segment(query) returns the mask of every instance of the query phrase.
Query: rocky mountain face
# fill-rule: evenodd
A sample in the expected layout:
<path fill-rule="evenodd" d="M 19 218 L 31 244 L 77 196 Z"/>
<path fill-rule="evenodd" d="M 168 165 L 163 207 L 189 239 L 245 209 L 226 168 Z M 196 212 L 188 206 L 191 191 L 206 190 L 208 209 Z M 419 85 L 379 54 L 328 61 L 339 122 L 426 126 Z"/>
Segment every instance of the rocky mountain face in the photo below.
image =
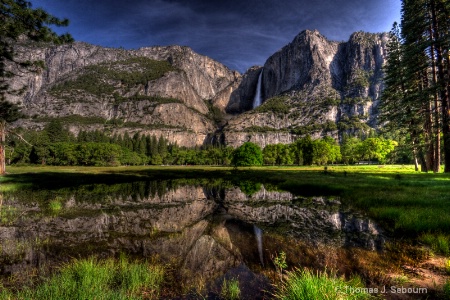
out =
<path fill-rule="evenodd" d="M 193 52 L 190 48 L 177 46 L 143 48 L 136 50 L 109 49 L 82 43 L 53 47 L 41 47 L 26 45 L 19 46 L 17 51 L 21 60 L 44 61 L 46 68 L 37 73 L 26 73 L 10 84 L 16 89 L 26 88 L 26 94 L 19 97 L 11 97 L 11 101 L 22 104 L 23 112 L 31 118 L 20 122 L 18 126 L 41 128 L 49 118 L 61 118 L 76 134 L 80 129 L 91 130 L 107 127 L 118 133 L 139 131 L 146 134 L 160 135 L 180 145 L 192 147 L 204 143 L 208 135 L 217 129 L 211 115 L 212 104 L 220 110 L 225 110 L 226 100 L 240 81 L 240 74 L 209 58 Z"/>
<path fill-rule="evenodd" d="M 176 46 L 143 48 L 136 50 L 110 49 L 78 42 L 69 45 L 53 46 L 21 44 L 17 48 L 18 56 L 23 60 L 40 60 L 45 62 L 45 68 L 35 73 L 26 72 L 12 81 L 11 86 L 16 89 L 25 88 L 25 94 L 21 96 L 11 96 L 10 100 L 21 104 L 24 112 L 29 118 L 20 121 L 15 125 L 30 128 L 40 129 L 52 118 L 60 118 L 75 134 L 80 130 L 108 129 L 113 133 L 138 132 L 160 136 L 184 146 L 190 147 L 207 143 L 215 136 L 228 145 L 237 146 L 246 141 L 256 142 L 262 146 L 275 143 L 290 143 L 298 137 L 307 134 L 317 137 L 328 134 L 337 138 L 344 132 L 367 131 L 376 125 L 377 106 L 382 88 L 382 67 L 386 53 L 387 34 L 354 33 L 346 43 L 329 41 L 317 31 L 302 31 L 293 41 L 271 56 L 262 67 L 253 67 L 242 75 L 207 57 L 197 54 L 187 47 Z M 261 93 L 263 104 L 252 110 L 258 78 L 262 71 Z"/>
<path fill-rule="evenodd" d="M 290 143 L 299 136 L 309 134 L 317 138 L 323 135 L 330 135 L 336 138 L 343 132 L 367 131 L 376 126 L 377 107 L 383 86 L 382 75 L 382 68 L 386 55 L 387 34 L 372 34 L 360 32 L 354 33 L 347 42 L 337 42 L 329 41 L 317 31 L 303 31 L 289 44 L 271 56 L 261 68 L 253 68 L 243 75 L 241 85 L 232 95 L 230 104 L 226 109 L 232 114 L 239 110 L 249 110 L 232 119 L 224 131 L 225 142 L 236 147 L 246 141 L 252 141 L 263 146 L 276 143 Z M 260 72 L 262 72 L 262 87 L 263 105 L 253 110 L 248 109 L 256 88 L 256 82 Z"/>

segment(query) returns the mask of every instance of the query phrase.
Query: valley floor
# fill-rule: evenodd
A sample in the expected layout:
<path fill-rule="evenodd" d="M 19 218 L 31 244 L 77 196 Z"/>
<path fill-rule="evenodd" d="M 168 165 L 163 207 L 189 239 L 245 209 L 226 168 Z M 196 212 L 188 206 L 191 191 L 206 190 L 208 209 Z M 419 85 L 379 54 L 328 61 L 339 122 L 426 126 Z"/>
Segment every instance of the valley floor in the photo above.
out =
<path fill-rule="evenodd" d="M 340 267 L 339 262 L 350 264 L 341 270 L 346 275 L 354 272 L 362 278 L 366 286 L 379 288 L 395 286 L 408 288 L 423 287 L 429 292 L 424 295 L 397 293 L 389 293 L 381 296 L 388 299 L 435 299 L 449 297 L 450 293 L 450 208 L 450 195 L 449 190 L 450 174 L 415 173 L 412 165 L 384 165 L 336 166 L 289 167 L 255 167 L 243 168 L 190 166 L 96 167 L 53 167 L 41 166 L 7 167 L 8 174 L 0 178 L 0 193 L 5 196 L 17 192 L 42 190 L 43 191 L 68 190 L 85 186 L 95 183 L 105 186 L 138 181 L 154 181 L 169 180 L 211 187 L 215 186 L 237 188 L 249 195 L 257 193 L 263 184 L 265 191 L 286 191 L 295 196 L 287 207 L 308 207 L 312 205 L 309 199 L 324 197 L 330 200 L 331 205 L 336 202 L 349 211 L 357 211 L 363 216 L 369 218 L 379 225 L 388 241 L 383 251 L 377 252 L 356 249 L 348 254 L 345 249 L 333 252 L 335 257 L 327 257 L 327 249 L 319 249 L 322 265 L 328 265 L 326 261 L 335 262 L 329 266 Z M 317 267 L 312 262 L 318 253 L 311 256 L 311 262 L 308 266 L 308 248 L 302 248 L 303 262 L 295 258 L 300 250 L 289 248 L 290 242 L 276 234 L 276 228 L 273 235 L 269 234 L 264 238 L 271 241 L 274 253 L 281 249 L 287 253 L 288 266 L 280 268 L 293 270 L 302 266 Z M 279 286 L 276 264 L 273 269 L 260 271 L 274 283 Z M 4 219 L 0 225 L 8 226 L 5 221 L 8 216 L 6 208 L 0 202 L 0 216 Z M 263 208 L 269 204 L 262 202 L 251 205 Z M 271 264 L 275 261 L 273 256 Z"/>

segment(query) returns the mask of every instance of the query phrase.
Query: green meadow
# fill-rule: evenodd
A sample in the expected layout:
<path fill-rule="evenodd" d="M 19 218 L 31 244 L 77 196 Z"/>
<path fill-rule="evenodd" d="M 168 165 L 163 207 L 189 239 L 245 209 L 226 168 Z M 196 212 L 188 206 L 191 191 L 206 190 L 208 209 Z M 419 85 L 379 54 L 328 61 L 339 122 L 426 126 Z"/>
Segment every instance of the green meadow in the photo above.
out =
<path fill-rule="evenodd" d="M 47 166 L 19 167 L 8 167 L 6 176 L 0 178 L 0 192 L 5 194 L 18 191 L 37 190 L 55 190 L 81 186 L 94 183 L 103 184 L 112 184 L 138 181 L 167 180 L 197 180 L 204 183 L 230 183 L 244 188 L 244 183 L 255 183 L 290 192 L 297 196 L 326 196 L 337 199 L 346 207 L 371 218 L 383 228 L 389 237 L 414 245 L 427 246 L 433 253 L 448 256 L 450 252 L 450 174 L 414 173 L 414 167 L 409 165 L 392 165 L 334 166 L 324 167 L 309 166 L 293 167 L 242 167 L 238 168 L 224 167 L 182 166 L 114 167 L 51 167 Z M 164 268 L 146 263 L 138 264 L 122 257 L 119 261 L 99 261 L 92 259 L 72 262 L 61 269 L 58 276 L 54 276 L 32 289 L 28 289 L 15 293 L 5 289 L 0 295 L 0 299 L 72 299 L 76 296 L 88 299 L 124 299 L 128 298 L 145 299 L 157 298 L 164 283 Z M 339 289 L 334 297 L 336 287 L 345 286 L 364 287 L 359 279 L 346 281 L 332 273 L 315 273 L 305 270 L 295 269 L 285 274 L 285 279 L 274 283 L 276 287 L 273 296 L 278 299 L 305 299 L 329 292 L 331 299 L 340 299 Z M 232 299 L 239 299 L 239 285 L 237 281 L 223 282 L 222 297 Z M 81 288 L 85 284 L 89 285 L 93 278 L 106 281 L 91 283 L 100 287 L 108 297 L 99 296 L 102 292 Z M 57 200 L 48 203 L 48 210 L 56 214 L 61 208 Z M 13 212 L 5 208 L 0 211 L 0 216 L 5 223 Z M 368 299 L 369 295 L 355 294 L 353 299 Z"/>
<path fill-rule="evenodd" d="M 379 223 L 393 235 L 416 239 L 424 235 L 429 243 L 432 239 L 430 234 L 445 240 L 450 234 L 450 216 L 449 212 L 450 198 L 450 174 L 438 174 L 414 172 L 414 167 L 409 165 L 388 165 L 384 166 L 366 165 L 363 166 L 336 166 L 320 167 L 312 166 L 290 167 L 242 167 L 238 168 L 222 167 L 183 166 L 165 167 L 158 166 L 138 167 L 35 167 L 8 167 L 8 174 L 0 179 L 0 191 L 6 192 L 31 187 L 39 189 L 53 189 L 72 186 L 79 186 L 89 183 L 109 183 L 128 182 L 136 180 L 187 179 L 196 179 L 213 182 L 222 181 L 238 182 L 249 181 L 271 185 L 301 196 L 336 196 L 346 206 L 360 211 Z"/>

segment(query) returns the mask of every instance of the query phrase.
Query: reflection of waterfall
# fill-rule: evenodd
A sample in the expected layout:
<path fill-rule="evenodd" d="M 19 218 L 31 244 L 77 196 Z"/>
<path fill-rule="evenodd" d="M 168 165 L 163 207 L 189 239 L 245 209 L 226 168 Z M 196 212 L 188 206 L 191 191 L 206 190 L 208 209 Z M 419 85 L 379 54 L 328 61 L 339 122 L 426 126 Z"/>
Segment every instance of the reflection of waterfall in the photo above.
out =
<path fill-rule="evenodd" d="M 262 103 L 261 91 L 262 79 L 263 70 L 262 68 L 258 78 L 257 86 L 253 103 L 253 109 L 261 105 Z"/>
<path fill-rule="evenodd" d="M 264 265 L 263 255 L 262 240 L 262 233 L 263 231 L 255 225 L 253 225 L 255 235 L 257 243 L 258 250 L 260 261 L 262 265 L 263 267 Z"/>

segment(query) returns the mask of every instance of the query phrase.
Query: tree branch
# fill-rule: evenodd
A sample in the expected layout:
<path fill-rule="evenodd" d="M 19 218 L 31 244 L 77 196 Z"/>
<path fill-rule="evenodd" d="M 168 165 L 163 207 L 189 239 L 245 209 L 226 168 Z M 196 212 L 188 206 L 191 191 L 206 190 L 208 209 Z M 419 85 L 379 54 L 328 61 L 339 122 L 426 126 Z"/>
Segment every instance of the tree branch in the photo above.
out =
<path fill-rule="evenodd" d="M 32 147 L 34 146 L 27 141 L 19 134 L 13 131 L 9 130 L 7 130 L 7 132 L 16 136 L 25 143 L 30 146 Z"/>

